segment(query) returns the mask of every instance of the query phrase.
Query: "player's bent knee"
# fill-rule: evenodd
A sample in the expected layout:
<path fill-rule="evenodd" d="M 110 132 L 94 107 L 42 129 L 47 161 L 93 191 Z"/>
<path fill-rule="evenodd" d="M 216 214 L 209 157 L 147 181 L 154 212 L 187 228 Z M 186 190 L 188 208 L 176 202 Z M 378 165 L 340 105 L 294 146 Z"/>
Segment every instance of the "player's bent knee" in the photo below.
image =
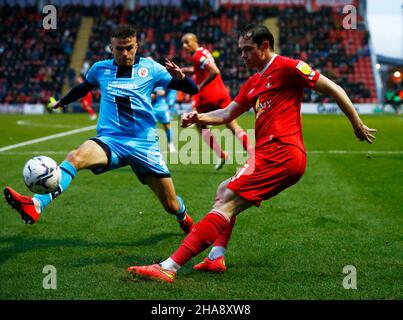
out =
<path fill-rule="evenodd" d="M 76 149 L 72 151 L 67 155 L 66 160 L 72 164 L 77 170 L 84 168 L 86 165 L 86 157 L 84 153 L 79 149 Z"/>
<path fill-rule="evenodd" d="M 77 156 L 77 150 L 73 150 L 69 152 L 65 159 L 66 160 L 70 163 L 76 168 L 78 167 L 79 163 L 79 158 Z"/>
<path fill-rule="evenodd" d="M 227 188 L 228 182 L 229 184 L 230 179 L 228 179 L 224 181 L 218 186 L 216 193 L 216 202 L 219 201 L 221 200 L 219 199 L 223 199 L 224 193 Z"/>

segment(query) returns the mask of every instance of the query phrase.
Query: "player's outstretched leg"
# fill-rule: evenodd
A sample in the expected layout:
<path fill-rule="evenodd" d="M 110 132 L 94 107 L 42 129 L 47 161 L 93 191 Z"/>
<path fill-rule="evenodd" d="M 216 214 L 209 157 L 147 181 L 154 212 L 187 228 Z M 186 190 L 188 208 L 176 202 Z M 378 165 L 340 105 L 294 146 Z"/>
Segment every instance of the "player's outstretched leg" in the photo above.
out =
<path fill-rule="evenodd" d="M 249 157 L 252 157 L 254 153 L 254 149 L 253 146 L 250 141 L 247 134 L 239 125 L 236 120 L 234 120 L 227 124 L 226 125 L 232 132 L 242 145 L 244 150 L 248 152 Z"/>
<path fill-rule="evenodd" d="M 179 225 L 185 234 L 188 234 L 191 230 L 194 224 L 193 220 L 189 214 L 187 213 L 186 208 L 182 199 L 180 196 L 177 196 L 178 201 L 180 206 L 180 208 L 177 214 L 176 214 Z"/>
<path fill-rule="evenodd" d="M 169 152 L 173 153 L 177 151 L 172 141 L 172 129 L 169 123 L 167 124 L 163 124 L 163 125 L 166 135 L 169 148 Z"/>
<path fill-rule="evenodd" d="M 176 275 L 176 271 L 166 270 L 162 268 L 159 264 L 152 264 L 154 265 L 146 266 L 136 266 L 130 267 L 128 268 L 128 272 L 137 276 L 141 278 L 146 278 L 170 283 L 174 282 Z"/>
<path fill-rule="evenodd" d="M 39 202 L 41 211 L 42 213 L 46 207 L 58 196 L 67 189 L 70 184 L 76 175 L 78 170 L 74 167 L 71 163 L 64 159 L 60 166 L 62 174 L 60 183 L 58 188 L 55 192 L 43 195 L 41 194 L 36 194 L 32 197 Z"/>
<path fill-rule="evenodd" d="M 4 196 L 6 200 L 11 206 L 14 209 L 21 215 L 21 217 L 26 224 L 32 224 L 36 222 L 39 217 L 39 212 L 35 206 L 32 197 L 28 196 L 24 196 L 20 194 L 10 187 L 8 185 L 4 190 Z"/>
<path fill-rule="evenodd" d="M 139 277 L 144 277 L 155 280 L 156 279 L 167 282 L 173 282 L 177 271 L 187 262 L 192 258 L 204 250 L 217 240 L 222 233 L 226 230 L 231 223 L 231 219 L 241 212 L 253 205 L 253 203 L 246 199 L 239 196 L 226 187 L 228 180 L 219 185 L 223 188 L 222 199 L 216 199 L 216 206 L 203 219 L 193 226 L 192 231 L 186 237 L 178 249 L 167 259 L 162 262 L 158 265 L 144 266 L 133 266 L 128 268 L 128 272 Z M 166 277 L 169 271 L 172 278 L 168 281 Z"/>
<path fill-rule="evenodd" d="M 12 207 L 14 209 L 18 211 L 25 223 L 32 224 L 36 222 L 43 211 L 54 199 L 67 189 L 70 184 L 72 180 L 76 175 L 77 171 L 72 164 L 65 160 L 60 164 L 61 172 L 61 180 L 57 190 L 54 192 L 47 194 L 35 194 L 33 197 L 29 196 L 24 196 L 20 194 L 14 190 L 10 187 L 6 187 L 4 190 L 4 195 L 6 200 Z"/>
<path fill-rule="evenodd" d="M 192 232 L 188 234 L 177 251 L 172 254 L 171 257 L 164 261 L 160 264 L 147 266 L 133 266 L 128 268 L 128 272 L 139 277 L 168 282 L 173 282 L 175 278 L 177 270 L 193 257 L 207 248 L 219 235 L 228 226 L 230 219 L 225 215 L 217 210 L 213 210 L 194 226 Z"/>
<path fill-rule="evenodd" d="M 187 212 L 186 208 L 183 201 L 181 197 L 176 195 L 176 194 L 172 178 L 168 177 L 161 178 L 149 175 L 143 177 L 145 183 L 152 189 L 167 212 L 176 216 L 178 223 L 180 227 L 185 234 L 189 233 L 193 225 L 193 220 Z"/>
<path fill-rule="evenodd" d="M 220 145 L 217 141 L 214 136 L 208 128 L 204 126 L 198 126 L 199 131 L 203 139 L 217 155 L 219 157 L 215 166 L 215 170 L 220 170 L 228 159 L 228 154 L 222 150 L 221 146 Z"/>
<path fill-rule="evenodd" d="M 233 228 L 235 224 L 236 218 L 235 216 L 231 218 L 230 223 L 227 227 L 219 236 L 215 241 L 211 250 L 207 257 L 201 262 L 195 265 L 192 269 L 199 271 L 204 271 L 216 273 L 224 273 L 227 269 L 225 262 L 225 255 L 227 246 L 232 233 Z"/>

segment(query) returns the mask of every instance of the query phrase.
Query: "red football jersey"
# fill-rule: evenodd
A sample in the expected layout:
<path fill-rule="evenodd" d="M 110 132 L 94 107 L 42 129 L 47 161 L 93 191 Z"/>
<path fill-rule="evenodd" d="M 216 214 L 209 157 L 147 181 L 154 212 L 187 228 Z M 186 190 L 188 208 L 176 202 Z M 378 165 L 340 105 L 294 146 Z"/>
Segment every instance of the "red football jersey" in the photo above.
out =
<path fill-rule="evenodd" d="M 248 81 L 242 86 L 238 95 L 234 100 L 241 105 L 247 110 L 253 107 L 255 112 L 256 123 L 255 127 L 256 147 L 257 152 L 260 145 L 272 140 L 277 139 L 284 143 L 296 145 L 305 152 L 302 135 L 301 106 L 304 88 L 312 88 L 319 78 L 320 74 L 303 61 L 291 59 L 283 56 L 276 55 L 268 64 L 262 73 L 257 73 L 248 79 Z"/>
<path fill-rule="evenodd" d="M 218 101 L 226 99 L 230 99 L 229 93 L 220 75 L 218 75 L 199 91 L 195 100 L 198 105 L 217 104 L 217 100 Z M 208 50 L 202 47 L 199 47 L 194 54 L 192 58 L 193 65 L 194 69 L 195 79 L 196 84 L 198 85 L 205 80 L 208 75 L 208 71 L 206 66 L 210 64 L 215 64 L 214 58 Z"/>

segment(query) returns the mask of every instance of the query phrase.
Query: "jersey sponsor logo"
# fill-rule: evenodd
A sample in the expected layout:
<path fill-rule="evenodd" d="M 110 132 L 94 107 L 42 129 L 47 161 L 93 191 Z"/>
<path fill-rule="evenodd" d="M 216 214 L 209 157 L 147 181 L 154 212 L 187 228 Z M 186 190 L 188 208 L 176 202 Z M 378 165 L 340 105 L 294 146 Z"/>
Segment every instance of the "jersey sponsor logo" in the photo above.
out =
<path fill-rule="evenodd" d="M 266 88 L 268 88 L 272 87 L 272 81 L 271 83 L 272 79 L 272 76 L 268 76 L 267 79 L 268 81 L 266 85 Z"/>
<path fill-rule="evenodd" d="M 104 71 L 104 75 L 110 75 L 111 74 L 111 70 L 110 69 L 107 69 Z"/>
<path fill-rule="evenodd" d="M 108 82 L 108 86 L 107 89 L 110 90 L 116 89 L 131 90 L 137 89 L 137 85 L 135 83 L 131 82 L 121 82 L 114 80 L 116 81 L 112 81 Z"/>
<path fill-rule="evenodd" d="M 269 109 L 271 102 L 270 100 L 261 101 L 260 96 L 259 96 L 255 104 L 256 120 L 266 111 Z"/>
<path fill-rule="evenodd" d="M 147 68 L 143 67 L 142 67 L 138 69 L 138 73 L 137 71 L 139 77 L 144 78 L 148 76 L 149 72 Z"/>

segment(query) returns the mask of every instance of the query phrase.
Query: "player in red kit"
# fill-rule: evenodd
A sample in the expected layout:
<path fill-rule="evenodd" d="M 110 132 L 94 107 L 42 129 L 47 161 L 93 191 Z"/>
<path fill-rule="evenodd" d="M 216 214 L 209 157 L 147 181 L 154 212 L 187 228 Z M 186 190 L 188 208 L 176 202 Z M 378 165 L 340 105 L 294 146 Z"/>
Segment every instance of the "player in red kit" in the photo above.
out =
<path fill-rule="evenodd" d="M 83 110 L 87 111 L 91 120 L 96 120 L 97 116 L 93 109 L 92 108 L 92 94 L 90 90 L 87 95 L 82 98 L 81 99 L 81 103 Z M 78 77 L 77 80 L 77 84 L 79 84 L 83 82 L 83 81 L 82 77 Z"/>
<path fill-rule="evenodd" d="M 195 112 L 184 114 L 182 118 L 182 126 L 186 127 L 193 123 L 217 125 L 229 122 L 253 107 L 256 117 L 256 136 L 255 157 L 249 159 L 236 175 L 222 183 L 218 188 L 215 202 L 212 210 L 196 224 L 177 250 L 167 259 L 159 264 L 129 267 L 128 271 L 138 276 L 169 282 L 173 282 L 180 267 L 196 255 L 213 244 L 213 249 L 204 261 L 195 266 L 194 269 L 216 272 L 226 271 L 224 255 L 237 214 L 254 205 L 259 206 L 262 200 L 267 200 L 297 182 L 304 174 L 306 163 L 306 154 L 303 141 L 300 111 L 304 88 L 309 88 L 331 96 L 348 118 L 358 139 L 372 143 L 374 130 L 364 125 L 350 100 L 343 89 L 332 81 L 317 72 L 304 62 L 277 55 L 273 52 L 274 40 L 269 30 L 264 25 L 249 25 L 242 31 L 239 40 L 239 46 L 244 62 L 248 68 L 259 70 L 242 87 L 238 95 L 227 108 L 203 114 Z"/>
<path fill-rule="evenodd" d="M 193 107 L 200 113 L 206 113 L 215 110 L 224 108 L 232 102 L 228 91 L 220 75 L 220 71 L 216 65 L 213 57 L 207 49 L 199 46 L 196 35 L 187 32 L 182 38 L 183 47 L 186 52 L 192 55 L 193 68 L 184 68 L 185 71 L 194 73 L 195 80 L 200 92 L 192 97 Z M 217 153 L 218 159 L 215 169 L 218 170 L 223 166 L 228 157 L 205 124 L 197 124 L 199 132 L 208 145 Z M 235 120 L 225 124 L 238 139 L 250 156 L 253 152 L 253 148 L 246 133 Z"/>

